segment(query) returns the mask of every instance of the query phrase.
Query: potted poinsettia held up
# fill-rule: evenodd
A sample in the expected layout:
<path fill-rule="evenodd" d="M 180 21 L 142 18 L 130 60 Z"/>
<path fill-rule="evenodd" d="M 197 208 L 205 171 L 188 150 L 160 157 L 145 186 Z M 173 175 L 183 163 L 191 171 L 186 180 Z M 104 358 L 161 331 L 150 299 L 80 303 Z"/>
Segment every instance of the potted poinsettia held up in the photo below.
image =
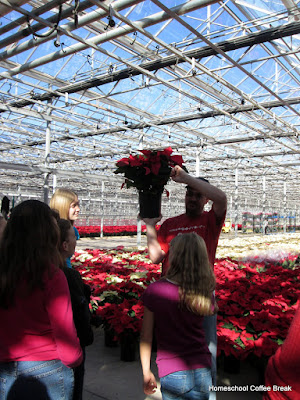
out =
<path fill-rule="evenodd" d="M 126 185 L 127 188 L 136 187 L 139 195 L 140 218 L 155 218 L 160 216 L 161 208 L 161 198 L 164 188 L 168 181 L 173 167 L 178 165 L 186 171 L 188 170 L 183 165 L 183 160 L 181 155 L 171 155 L 173 152 L 171 146 L 163 150 L 140 150 L 140 154 L 132 155 L 131 153 L 128 157 L 120 159 L 116 164 L 118 168 L 113 172 L 124 174 L 125 178 L 125 182 L 122 186 Z"/>

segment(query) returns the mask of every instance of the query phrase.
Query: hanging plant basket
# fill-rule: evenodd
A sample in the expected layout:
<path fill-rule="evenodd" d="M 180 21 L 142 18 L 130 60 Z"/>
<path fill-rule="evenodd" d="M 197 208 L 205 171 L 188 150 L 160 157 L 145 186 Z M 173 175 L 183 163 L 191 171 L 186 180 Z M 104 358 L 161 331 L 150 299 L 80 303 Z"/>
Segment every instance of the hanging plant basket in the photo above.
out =
<path fill-rule="evenodd" d="M 155 218 L 160 216 L 161 212 L 161 199 L 162 193 L 153 193 L 149 192 L 139 191 L 139 207 L 140 211 L 139 213 L 141 218 Z"/>

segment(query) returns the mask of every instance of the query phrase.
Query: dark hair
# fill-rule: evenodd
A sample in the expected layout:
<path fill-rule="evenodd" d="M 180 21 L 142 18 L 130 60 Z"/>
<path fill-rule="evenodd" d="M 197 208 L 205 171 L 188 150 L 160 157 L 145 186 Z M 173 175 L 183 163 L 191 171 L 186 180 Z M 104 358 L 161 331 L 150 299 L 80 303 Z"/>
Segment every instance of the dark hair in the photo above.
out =
<path fill-rule="evenodd" d="M 60 246 L 61 246 L 63 242 L 67 240 L 68 234 L 68 232 L 72 226 L 70 221 L 65 219 L 59 219 L 58 221 L 58 225 L 60 232 Z"/>
<path fill-rule="evenodd" d="M 50 277 L 54 267 L 58 267 L 60 260 L 58 249 L 59 232 L 57 224 L 48 205 L 37 200 L 28 200 L 21 203 L 14 208 L 8 221 L 5 229 L 0 247 L 0 306 L 4 307 L 8 307 L 13 304 L 18 286 L 21 282 L 25 282 L 26 288 L 26 292 L 28 295 L 37 288 L 43 288 L 43 280 L 46 272 Z"/>
<path fill-rule="evenodd" d="M 4 217 L 7 220 L 8 219 L 9 207 L 10 200 L 9 199 L 7 196 L 4 196 L 2 200 L 1 207 L 1 212 Z"/>

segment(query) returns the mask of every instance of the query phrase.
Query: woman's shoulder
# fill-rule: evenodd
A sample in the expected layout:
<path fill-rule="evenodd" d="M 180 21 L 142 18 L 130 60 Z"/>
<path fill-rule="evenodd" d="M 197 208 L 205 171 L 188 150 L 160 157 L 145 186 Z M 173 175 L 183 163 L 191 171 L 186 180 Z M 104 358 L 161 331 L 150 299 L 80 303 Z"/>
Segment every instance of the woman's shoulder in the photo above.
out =
<path fill-rule="evenodd" d="M 67 280 L 64 273 L 63 272 L 58 266 L 52 265 L 51 266 L 49 270 L 44 276 L 44 283 L 49 289 L 49 286 L 60 285 L 65 285 L 67 282 Z"/>
<path fill-rule="evenodd" d="M 163 278 L 150 284 L 147 289 L 149 292 L 154 293 L 164 291 L 168 289 L 173 289 L 176 291 L 178 286 L 164 278 L 163 276 Z"/>

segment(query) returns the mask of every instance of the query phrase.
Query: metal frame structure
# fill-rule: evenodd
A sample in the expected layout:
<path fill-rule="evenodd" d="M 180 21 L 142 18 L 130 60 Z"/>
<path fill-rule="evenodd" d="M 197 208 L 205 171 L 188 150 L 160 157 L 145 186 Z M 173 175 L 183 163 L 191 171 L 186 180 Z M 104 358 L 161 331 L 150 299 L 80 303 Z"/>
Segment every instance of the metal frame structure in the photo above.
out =
<path fill-rule="evenodd" d="M 299 1 L 293 0 L 189 0 L 104 0 L 43 0 L 21 1 L 0 0 L 0 194 L 18 200 L 30 197 L 48 199 L 57 185 L 74 188 L 86 203 L 87 213 L 91 203 L 97 204 L 112 203 L 104 212 L 113 214 L 116 205 L 125 211 L 132 202 L 132 191 L 120 191 L 121 178 L 113 174 L 116 160 L 142 148 L 156 149 L 170 146 L 184 157 L 185 164 L 191 173 L 204 176 L 228 194 L 230 214 L 237 218 L 240 209 L 263 210 L 274 209 L 298 213 L 300 158 L 299 132 L 300 98 L 299 52 L 300 48 L 300 14 Z M 181 187 L 170 183 L 171 200 L 177 204 Z M 165 204 L 168 214 L 175 210 L 167 200 Z"/>

